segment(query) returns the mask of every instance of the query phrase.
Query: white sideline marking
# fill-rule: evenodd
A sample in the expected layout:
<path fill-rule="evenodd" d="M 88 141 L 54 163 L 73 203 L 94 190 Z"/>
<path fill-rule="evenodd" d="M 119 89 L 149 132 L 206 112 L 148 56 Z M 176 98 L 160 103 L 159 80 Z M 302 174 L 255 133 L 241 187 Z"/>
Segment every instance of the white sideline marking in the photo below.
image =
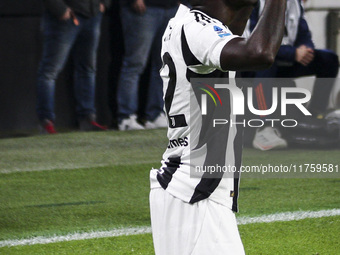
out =
<path fill-rule="evenodd" d="M 103 231 L 79 233 L 70 234 L 63 236 L 59 236 L 45 237 L 41 236 L 28 239 L 8 240 L 0 241 L 0 247 L 11 246 L 27 245 L 42 244 L 56 243 L 58 242 L 71 241 L 91 239 L 109 237 L 124 236 L 144 234 L 151 233 L 151 227 L 137 227 L 135 228 L 127 228 L 117 229 L 110 231 Z"/>
<path fill-rule="evenodd" d="M 73 163 L 61 164 L 54 164 L 50 166 L 45 166 L 40 164 L 40 165 L 36 167 L 26 168 L 20 168 L 16 168 L 2 169 L 0 170 L 0 174 L 9 174 L 21 172 L 41 172 L 45 171 L 66 170 L 72 170 L 87 169 L 97 167 L 107 167 L 125 165 L 132 165 L 135 163 L 131 162 L 112 162 L 114 163 L 109 162 L 109 163 L 102 164 L 96 163 L 83 163 L 76 164 L 78 163 L 71 164 Z M 140 160 L 138 164 L 150 164 L 158 161 L 146 160 Z"/>
<path fill-rule="evenodd" d="M 61 242 L 67 241 L 82 240 L 108 237 L 127 236 L 133 235 L 146 234 L 151 233 L 151 227 L 145 226 L 146 227 L 124 228 L 120 229 L 116 229 L 109 231 L 102 231 L 83 233 L 78 233 L 70 234 L 63 236 L 59 236 L 45 237 L 41 236 L 28 239 L 8 240 L 0 241 L 0 247 L 11 246 L 18 246 L 40 244 L 45 244 Z M 307 219 L 312 218 L 318 218 L 334 216 L 340 216 L 340 209 L 330 209 L 332 210 L 310 211 L 302 211 L 279 213 L 254 217 L 237 217 L 238 225 L 242 225 L 260 223 L 283 222 Z"/>
<path fill-rule="evenodd" d="M 340 209 L 330 209 L 332 210 L 310 211 L 303 211 L 289 212 L 279 213 L 254 217 L 238 217 L 237 219 L 238 225 L 242 225 L 258 223 L 269 223 L 274 222 L 291 221 L 307 219 L 312 218 L 318 218 L 334 216 L 340 216 Z"/>

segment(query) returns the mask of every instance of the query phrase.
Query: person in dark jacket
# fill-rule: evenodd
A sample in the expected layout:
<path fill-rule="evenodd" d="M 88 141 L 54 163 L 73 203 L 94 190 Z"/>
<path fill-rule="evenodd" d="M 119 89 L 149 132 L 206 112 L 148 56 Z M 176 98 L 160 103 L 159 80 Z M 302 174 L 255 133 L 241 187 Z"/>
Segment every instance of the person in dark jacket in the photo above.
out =
<path fill-rule="evenodd" d="M 145 128 L 136 121 L 136 113 L 138 109 L 138 86 L 141 75 L 145 68 L 150 54 L 151 67 L 151 71 L 145 112 L 147 121 L 145 125 L 146 128 L 153 128 L 166 127 L 167 125 L 163 109 L 163 98 L 162 83 L 159 71 L 161 67 L 161 60 L 160 56 L 161 48 L 161 39 L 169 19 L 174 16 L 178 8 L 179 0 L 120 0 L 121 10 L 121 20 L 123 29 L 124 45 L 125 51 L 119 81 L 117 94 L 119 130 L 134 130 L 143 129 Z"/>
<path fill-rule="evenodd" d="M 274 64 L 271 68 L 263 71 L 256 72 L 254 77 L 261 78 L 292 78 L 315 75 L 317 78 L 313 88 L 311 101 L 308 106 L 308 110 L 312 113 L 313 117 L 320 118 L 327 109 L 329 102 L 329 98 L 339 70 L 339 58 L 332 50 L 316 49 L 312 40 L 312 36 L 307 23 L 304 17 L 304 11 L 301 0 L 287 0 L 286 20 L 285 34 Z M 287 147 L 287 142 L 281 138 L 279 132 L 274 128 L 265 126 L 262 130 L 258 130 L 253 141 L 253 147 L 264 150 Z M 257 84 L 255 88 L 256 100 L 258 104 L 258 109 L 264 110 L 272 105 L 272 84 L 265 84 L 267 79 L 263 79 L 261 83 Z M 258 21 L 258 19 L 264 5 L 265 0 L 260 0 L 258 6 L 254 10 L 250 18 L 249 26 L 249 30 L 253 31 Z"/>
<path fill-rule="evenodd" d="M 37 112 L 43 132 L 48 133 L 56 133 L 54 125 L 55 120 L 54 105 L 54 93 L 56 80 L 66 61 L 69 55 L 72 55 L 74 62 L 74 89 L 76 101 L 76 112 L 79 124 L 81 130 L 85 131 L 96 130 L 103 130 L 107 129 L 96 122 L 95 93 L 96 59 L 100 33 L 100 26 L 103 13 L 110 3 L 110 0 L 44 0 L 45 11 L 42 20 L 43 35 L 44 37 L 42 58 L 39 65 L 37 83 Z"/>

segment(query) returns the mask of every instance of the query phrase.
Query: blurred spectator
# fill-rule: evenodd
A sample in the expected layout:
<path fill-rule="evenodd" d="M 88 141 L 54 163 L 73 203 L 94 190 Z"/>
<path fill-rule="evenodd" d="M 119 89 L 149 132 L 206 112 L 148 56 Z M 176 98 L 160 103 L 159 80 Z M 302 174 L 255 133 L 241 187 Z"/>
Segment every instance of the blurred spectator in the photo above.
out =
<path fill-rule="evenodd" d="M 161 40 L 167 24 L 170 18 L 174 16 L 178 7 L 178 0 L 121 0 L 121 20 L 123 29 L 124 43 L 125 49 L 118 87 L 117 95 L 118 111 L 118 124 L 119 130 L 134 130 L 145 129 L 142 125 L 138 123 L 136 114 L 138 107 L 138 85 L 142 74 L 147 64 L 148 58 L 150 55 L 151 67 L 151 71 L 146 104 L 146 119 L 145 128 L 151 129 L 152 128 L 167 127 L 167 122 L 163 110 L 163 90 L 162 81 L 159 72 L 162 64 L 160 55 L 161 49 Z"/>
<path fill-rule="evenodd" d="M 47 133 L 56 133 L 54 126 L 55 119 L 54 106 L 54 96 L 56 79 L 63 67 L 69 55 L 72 55 L 74 62 L 74 90 L 76 101 L 76 112 L 80 128 L 80 130 L 87 131 L 107 129 L 96 122 L 95 93 L 96 59 L 100 33 L 100 26 L 103 13 L 110 3 L 110 0 L 86 0 L 82 1 L 72 0 L 45 0 L 44 4 L 46 8 L 42 20 L 42 24 L 44 37 L 42 58 L 39 66 L 37 84 L 37 112 L 43 131 Z"/>
<path fill-rule="evenodd" d="M 254 73 L 256 78 L 290 78 L 314 75 L 318 78 L 330 78 L 328 79 L 316 79 L 313 89 L 312 98 L 309 104 L 308 109 L 314 117 L 318 117 L 319 114 L 323 114 L 326 110 L 329 102 L 329 97 L 339 70 L 339 62 L 338 57 L 333 51 L 315 49 L 310 30 L 304 17 L 304 10 L 300 0 L 287 0 L 286 21 L 286 25 L 285 34 L 274 64 L 270 69 Z M 283 148 L 287 147 L 287 143 L 284 139 L 280 137 L 280 132 L 275 128 L 266 126 L 256 132 L 253 142 L 253 147 L 263 150 L 267 150 L 277 148 Z M 256 86 L 255 90 L 257 99 L 263 98 L 262 104 L 257 100 L 258 105 L 258 109 L 272 105 L 272 83 L 265 84 L 265 79 Z M 264 0 L 260 0 L 258 6 L 254 10 L 251 16 L 249 24 L 250 32 L 254 29 L 264 5 Z"/>

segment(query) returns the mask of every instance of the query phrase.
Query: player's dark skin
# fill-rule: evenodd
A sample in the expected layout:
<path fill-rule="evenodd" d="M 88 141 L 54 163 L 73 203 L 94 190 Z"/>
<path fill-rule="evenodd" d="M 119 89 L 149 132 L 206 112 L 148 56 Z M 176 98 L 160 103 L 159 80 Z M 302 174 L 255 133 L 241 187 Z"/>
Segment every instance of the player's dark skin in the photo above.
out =
<path fill-rule="evenodd" d="M 281 44 L 284 31 L 284 25 L 286 5 L 286 0 L 267 0 L 262 14 L 257 25 L 248 40 L 241 38 L 232 39 L 223 49 L 221 55 L 221 67 L 225 70 L 231 70 L 235 71 L 244 70 L 256 70 L 269 68 L 273 64 L 277 53 Z M 254 6 L 258 0 L 192 0 L 191 3 L 193 7 L 206 13 L 210 16 L 219 20 L 229 27 L 230 30 L 235 34 L 241 35 L 248 19 Z"/>

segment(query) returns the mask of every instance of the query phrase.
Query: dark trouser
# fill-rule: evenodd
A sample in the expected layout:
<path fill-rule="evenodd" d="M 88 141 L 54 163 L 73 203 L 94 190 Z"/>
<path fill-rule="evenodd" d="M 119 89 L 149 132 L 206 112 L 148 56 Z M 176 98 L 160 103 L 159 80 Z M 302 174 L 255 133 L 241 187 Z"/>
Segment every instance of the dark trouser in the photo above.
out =
<path fill-rule="evenodd" d="M 91 114 L 95 114 L 95 86 L 97 50 L 99 41 L 100 31 L 100 26 L 102 18 L 101 13 L 92 18 L 87 19 L 79 15 L 77 17 L 79 24 L 75 25 L 72 19 L 64 21 L 57 18 L 46 12 L 42 19 L 42 24 L 44 36 L 42 58 L 39 65 L 37 83 L 37 113 L 40 120 L 46 119 L 55 120 L 54 105 L 54 97 L 56 80 L 64 65 L 69 55 L 72 55 L 74 62 L 74 89 L 76 101 L 76 112 L 79 117 L 84 117 Z"/>
<path fill-rule="evenodd" d="M 127 118 L 132 114 L 136 113 L 138 109 L 138 88 L 140 77 L 144 70 L 147 64 L 149 55 L 151 54 L 151 71 L 148 92 L 148 98 L 146 104 L 146 116 L 147 120 L 152 121 L 156 119 L 158 115 L 162 112 L 164 104 L 163 97 L 163 83 L 159 73 L 162 63 L 160 55 L 161 50 L 162 36 L 170 19 L 175 15 L 178 7 L 169 8 L 155 7 L 148 6 L 147 10 L 143 15 L 137 14 L 127 7 L 121 8 L 121 16 L 124 39 L 125 54 L 124 54 L 117 93 L 118 113 L 119 122 L 123 119 Z"/>
<path fill-rule="evenodd" d="M 281 66 L 275 62 L 271 68 L 263 71 L 256 72 L 255 77 L 258 78 L 294 78 L 315 75 L 317 78 L 313 88 L 312 97 L 309 104 L 308 109 L 313 115 L 324 112 L 327 108 L 329 102 L 329 98 L 339 70 L 339 62 L 338 57 L 334 52 L 327 50 L 315 50 L 315 56 L 312 62 L 308 66 L 304 66 L 296 62 L 291 66 Z M 256 95 L 253 100 L 257 102 L 258 110 L 262 103 L 257 100 L 259 98 L 264 98 L 266 107 L 271 107 L 273 101 L 272 94 L 273 83 L 266 84 L 264 79 L 264 81 L 260 87 L 260 82 L 254 84 L 255 88 L 254 87 L 255 93 L 253 94 L 264 93 L 261 95 Z M 318 79 L 320 78 L 328 78 L 326 79 Z"/>

